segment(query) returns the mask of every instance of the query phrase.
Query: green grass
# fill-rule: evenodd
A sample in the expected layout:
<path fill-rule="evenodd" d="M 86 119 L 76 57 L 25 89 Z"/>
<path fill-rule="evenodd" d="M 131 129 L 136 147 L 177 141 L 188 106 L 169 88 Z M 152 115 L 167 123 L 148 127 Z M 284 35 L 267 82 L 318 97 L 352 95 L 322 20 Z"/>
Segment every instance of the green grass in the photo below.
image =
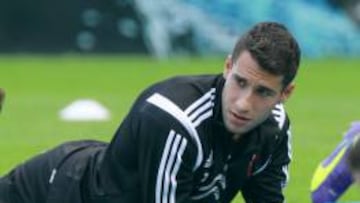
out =
<path fill-rule="evenodd" d="M 201 59 L 173 59 L 161 62 L 146 57 L 124 56 L 106 56 L 54 55 L 46 56 L 2 55 L 0 59 L 0 87 L 6 88 L 7 96 L 4 110 L 0 118 L 0 157 L 0 174 L 3 174 L 20 162 L 55 145 L 67 140 L 86 139 L 93 139 L 110 140 L 114 132 L 139 92 L 151 83 L 170 76 L 184 74 L 217 73 L 222 71 L 223 59 L 219 58 Z M 292 120 L 293 134 L 293 161 L 291 167 L 291 180 L 285 192 L 289 203 L 303 203 L 310 202 L 309 195 L 309 187 L 312 174 L 319 162 L 330 153 L 341 139 L 342 134 L 352 120 L 360 119 L 360 86 L 359 75 L 360 59 L 324 59 L 320 60 L 304 60 L 296 84 L 296 90 L 292 98 L 287 102 L 287 109 Z M 111 121 L 103 122 L 73 123 L 61 121 L 58 116 L 59 110 L 74 100 L 80 98 L 90 98 L 98 100 L 110 109 L 112 116 Z M 360 199 L 359 188 L 353 187 L 343 196 L 342 201 L 352 201 Z M 239 197 L 235 202 L 240 203 Z"/>

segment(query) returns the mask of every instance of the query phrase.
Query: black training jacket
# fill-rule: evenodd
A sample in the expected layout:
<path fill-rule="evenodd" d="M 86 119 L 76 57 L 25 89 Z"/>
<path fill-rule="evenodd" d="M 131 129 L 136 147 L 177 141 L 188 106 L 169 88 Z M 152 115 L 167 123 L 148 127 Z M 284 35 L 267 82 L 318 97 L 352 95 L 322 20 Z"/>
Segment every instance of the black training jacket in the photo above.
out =
<path fill-rule="evenodd" d="M 86 184 L 85 202 L 147 203 L 227 203 L 232 201 L 239 191 L 248 203 L 261 203 L 284 202 L 282 191 L 288 181 L 288 166 L 291 156 L 289 121 L 282 104 L 277 105 L 268 119 L 255 129 L 242 136 L 239 141 L 233 141 L 231 133 L 226 130 L 223 124 L 221 109 L 221 101 L 222 89 L 225 81 L 221 75 L 205 75 L 201 76 L 184 76 L 172 78 L 158 83 L 145 90 L 139 97 L 117 131 L 109 146 L 93 160 L 87 175 L 91 177 Z"/>

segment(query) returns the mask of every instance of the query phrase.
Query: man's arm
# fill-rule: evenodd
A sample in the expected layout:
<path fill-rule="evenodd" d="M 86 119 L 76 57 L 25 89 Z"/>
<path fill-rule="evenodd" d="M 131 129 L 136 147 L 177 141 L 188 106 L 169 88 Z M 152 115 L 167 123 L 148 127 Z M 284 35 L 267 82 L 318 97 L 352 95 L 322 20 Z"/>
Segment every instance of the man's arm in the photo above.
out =
<path fill-rule="evenodd" d="M 139 157 L 138 157 L 140 180 L 142 180 L 142 196 L 143 202 L 166 203 L 170 202 L 179 203 L 191 203 L 190 194 L 193 190 L 193 177 L 198 157 L 199 149 L 197 144 L 193 136 L 186 127 L 186 118 L 182 117 L 178 117 L 181 112 L 169 107 L 171 106 L 170 101 L 163 98 L 167 102 L 159 104 L 155 98 L 159 97 L 151 97 L 137 115 L 138 125 L 140 127 L 136 133 L 138 137 L 138 147 Z"/>
<path fill-rule="evenodd" d="M 168 118 L 168 121 L 161 121 L 153 117 L 154 115 L 147 115 L 146 118 L 142 118 L 142 130 L 141 128 L 139 135 L 143 137 L 139 139 L 139 173 L 141 177 L 143 190 L 143 202 L 165 203 L 170 202 L 178 203 L 182 202 L 185 203 L 190 202 L 189 197 L 192 190 L 193 173 L 193 169 L 196 159 L 197 150 L 187 135 L 187 132 L 180 128 L 178 128 L 176 124 L 172 126 L 163 126 L 173 119 Z"/>

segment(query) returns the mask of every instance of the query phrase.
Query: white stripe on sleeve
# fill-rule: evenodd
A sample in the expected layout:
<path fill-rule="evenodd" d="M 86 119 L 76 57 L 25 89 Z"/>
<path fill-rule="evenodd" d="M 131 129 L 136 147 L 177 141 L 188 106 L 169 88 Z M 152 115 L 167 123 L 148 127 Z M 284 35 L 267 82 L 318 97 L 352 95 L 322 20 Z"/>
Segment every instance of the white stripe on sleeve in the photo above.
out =
<path fill-rule="evenodd" d="M 199 136 L 197 131 L 196 130 L 194 125 L 187 116 L 177 105 L 167 98 L 161 95 L 162 94 L 155 93 L 147 99 L 148 102 L 156 106 L 165 111 L 171 115 L 183 125 L 195 142 L 198 150 L 195 166 L 193 167 L 193 171 L 195 171 L 200 165 L 203 159 L 203 151 Z"/>

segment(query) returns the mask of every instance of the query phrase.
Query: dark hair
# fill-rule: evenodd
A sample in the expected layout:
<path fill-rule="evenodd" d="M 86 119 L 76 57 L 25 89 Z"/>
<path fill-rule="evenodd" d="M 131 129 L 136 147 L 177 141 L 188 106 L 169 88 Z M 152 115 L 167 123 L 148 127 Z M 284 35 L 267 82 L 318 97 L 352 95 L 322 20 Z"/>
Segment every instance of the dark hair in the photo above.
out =
<path fill-rule="evenodd" d="M 296 75 L 300 60 L 300 49 L 298 44 L 292 34 L 288 32 L 287 28 L 283 25 L 275 22 L 263 22 L 257 24 L 241 37 L 237 42 L 232 53 L 232 63 L 236 63 L 237 60 L 242 51 L 247 50 L 263 69 L 271 74 L 284 76 L 283 85 L 285 87 L 293 80 Z"/>
<path fill-rule="evenodd" d="M 351 171 L 359 171 L 360 173 L 360 135 L 358 135 L 358 136 L 354 141 L 350 147 L 348 152 L 347 159 L 348 165 Z"/>

